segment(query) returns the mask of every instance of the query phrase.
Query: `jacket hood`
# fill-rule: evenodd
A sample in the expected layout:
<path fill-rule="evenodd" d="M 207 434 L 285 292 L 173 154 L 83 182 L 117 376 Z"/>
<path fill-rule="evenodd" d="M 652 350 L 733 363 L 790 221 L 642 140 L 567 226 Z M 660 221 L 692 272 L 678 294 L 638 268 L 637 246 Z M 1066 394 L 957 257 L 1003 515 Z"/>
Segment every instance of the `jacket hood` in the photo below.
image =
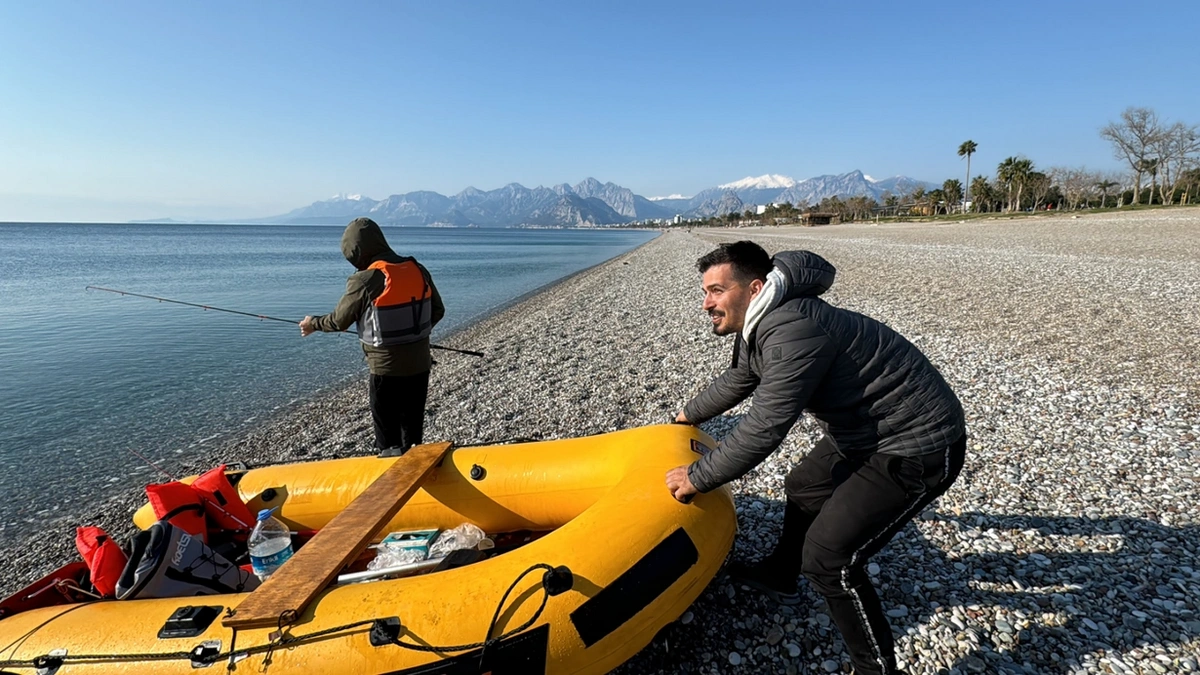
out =
<path fill-rule="evenodd" d="M 386 254 L 392 256 L 396 255 L 389 246 L 378 224 L 368 218 L 358 218 L 351 222 L 344 232 L 341 242 L 341 249 L 346 259 L 358 270 L 366 270 L 371 263 Z"/>
<path fill-rule="evenodd" d="M 836 272 L 834 266 L 819 255 L 808 250 L 778 252 L 772 259 L 773 265 L 783 276 L 783 293 L 780 302 L 799 297 L 818 296 L 824 293 L 832 286 Z"/>

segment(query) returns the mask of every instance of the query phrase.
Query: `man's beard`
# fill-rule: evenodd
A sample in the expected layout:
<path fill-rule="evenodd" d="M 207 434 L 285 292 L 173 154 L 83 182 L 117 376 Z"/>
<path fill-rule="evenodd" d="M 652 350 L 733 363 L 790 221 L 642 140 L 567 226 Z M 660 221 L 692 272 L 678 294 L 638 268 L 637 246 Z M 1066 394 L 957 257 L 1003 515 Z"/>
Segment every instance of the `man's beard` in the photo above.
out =
<path fill-rule="evenodd" d="M 713 333 L 718 336 L 725 336 L 733 332 L 735 332 L 722 327 L 722 323 L 711 323 Z M 727 317 L 723 314 L 718 315 L 723 319 Z M 714 315 L 710 314 L 710 322 Z"/>

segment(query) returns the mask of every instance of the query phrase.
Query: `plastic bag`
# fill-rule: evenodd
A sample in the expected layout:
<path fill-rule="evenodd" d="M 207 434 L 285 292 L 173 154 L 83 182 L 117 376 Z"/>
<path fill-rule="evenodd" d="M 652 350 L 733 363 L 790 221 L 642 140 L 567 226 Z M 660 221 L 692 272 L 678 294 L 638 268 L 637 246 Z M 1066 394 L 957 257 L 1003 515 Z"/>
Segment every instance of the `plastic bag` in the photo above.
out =
<path fill-rule="evenodd" d="M 424 551 L 420 549 L 402 548 L 386 546 L 378 547 L 376 555 L 367 565 L 367 570 L 378 570 L 421 561 L 425 559 Z"/>
<path fill-rule="evenodd" d="M 442 532 L 430 547 L 429 557 L 434 558 L 444 556 L 455 550 L 475 548 L 486 535 L 481 529 L 470 523 L 465 523 L 457 527 Z"/>

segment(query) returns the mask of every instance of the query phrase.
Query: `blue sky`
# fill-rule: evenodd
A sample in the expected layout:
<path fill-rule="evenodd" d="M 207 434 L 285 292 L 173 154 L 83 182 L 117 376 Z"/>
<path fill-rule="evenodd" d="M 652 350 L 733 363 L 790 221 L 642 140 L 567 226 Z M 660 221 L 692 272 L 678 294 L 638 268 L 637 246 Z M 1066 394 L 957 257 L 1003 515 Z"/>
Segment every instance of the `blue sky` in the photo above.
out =
<path fill-rule="evenodd" d="M 597 177 L 649 196 L 694 192 L 750 175 L 779 172 L 798 179 L 859 169 L 878 178 L 898 174 L 939 182 L 966 172 L 955 150 L 967 138 L 980 144 L 972 166 L 991 172 L 1006 155 L 1024 154 L 1038 165 L 1119 169 L 1098 129 L 1128 106 L 1152 107 L 1164 118 L 1200 125 L 1198 2 L 1116 3 L 1003 2 L 813 3 L 536 3 L 64 2 L 0 2 L 0 221 L 250 217 L 274 215 L 344 191 L 377 198 L 423 188 L 451 195 L 470 185 L 487 190 L 515 181 L 530 187 Z"/>

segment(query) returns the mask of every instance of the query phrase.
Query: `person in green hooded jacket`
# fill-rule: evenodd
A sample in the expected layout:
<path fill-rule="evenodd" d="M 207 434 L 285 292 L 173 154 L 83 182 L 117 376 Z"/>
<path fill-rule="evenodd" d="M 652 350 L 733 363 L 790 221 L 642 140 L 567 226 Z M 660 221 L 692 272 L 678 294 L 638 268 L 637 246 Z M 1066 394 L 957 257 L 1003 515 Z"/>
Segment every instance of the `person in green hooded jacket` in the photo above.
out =
<path fill-rule="evenodd" d="M 400 256 L 390 248 L 378 224 L 366 217 L 356 219 L 347 226 L 341 241 L 341 249 L 346 259 L 358 270 L 348 278 L 345 293 L 332 312 L 322 316 L 305 316 L 300 325 L 302 337 L 317 332 L 343 332 L 355 323 L 370 371 L 369 397 L 376 447 L 382 450 L 397 449 L 401 452 L 422 442 L 424 415 L 432 360 L 429 337 L 431 330 L 445 315 L 444 305 L 427 269 L 413 258 Z"/>

